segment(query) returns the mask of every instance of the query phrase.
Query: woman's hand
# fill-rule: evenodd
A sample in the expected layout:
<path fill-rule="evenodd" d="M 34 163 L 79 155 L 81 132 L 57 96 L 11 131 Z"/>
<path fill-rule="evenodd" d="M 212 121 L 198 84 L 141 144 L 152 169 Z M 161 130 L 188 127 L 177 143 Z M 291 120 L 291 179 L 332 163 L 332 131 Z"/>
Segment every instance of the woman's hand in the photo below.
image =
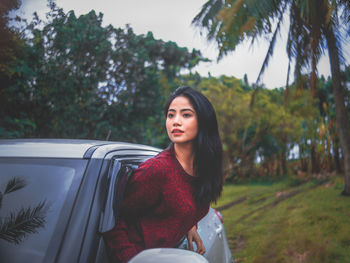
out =
<path fill-rule="evenodd" d="M 206 252 L 202 241 L 197 231 L 197 228 L 195 224 L 189 231 L 187 235 L 188 245 L 189 250 L 193 251 L 193 240 L 196 244 L 197 248 L 196 252 L 202 255 Z"/>

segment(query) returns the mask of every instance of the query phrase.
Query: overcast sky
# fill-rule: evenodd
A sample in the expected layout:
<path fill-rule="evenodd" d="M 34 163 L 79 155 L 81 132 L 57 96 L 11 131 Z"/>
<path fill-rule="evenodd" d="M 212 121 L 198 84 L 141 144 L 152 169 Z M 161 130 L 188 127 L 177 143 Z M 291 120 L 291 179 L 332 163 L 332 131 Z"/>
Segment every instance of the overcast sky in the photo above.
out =
<path fill-rule="evenodd" d="M 253 47 L 248 43 L 240 45 L 236 50 L 225 57 L 218 64 L 216 60 L 218 52 L 215 43 L 208 43 L 205 37 L 200 35 L 199 29 L 191 25 L 191 21 L 200 10 L 206 0 L 95 0 L 56 0 L 57 5 L 63 8 L 65 12 L 73 9 L 77 16 L 84 14 L 93 9 L 104 14 L 104 25 L 111 24 L 115 27 L 120 27 L 124 28 L 126 24 L 130 24 L 136 34 L 145 34 L 149 31 L 152 31 L 156 39 L 161 39 L 165 41 L 174 41 L 180 46 L 186 47 L 192 50 L 192 48 L 199 49 L 204 57 L 211 58 L 212 62 L 206 63 L 202 63 L 193 70 L 198 72 L 203 76 L 208 76 L 208 71 L 213 76 L 218 76 L 222 75 L 233 76 L 242 79 L 245 73 L 248 75 L 248 79 L 250 83 L 255 81 L 260 69 L 268 47 L 268 43 L 262 40 L 254 45 Z M 285 50 L 286 44 L 286 36 L 281 35 L 278 43 L 275 47 L 274 56 L 270 61 L 269 66 L 261 80 L 268 88 L 280 87 L 285 85 L 287 72 L 288 62 Z M 22 0 L 22 5 L 19 14 L 28 18 L 36 10 L 43 19 L 46 11 L 48 11 L 46 0 Z M 330 71 L 329 60 L 325 55 L 321 60 L 318 66 L 318 74 L 328 76 Z M 350 50 L 348 45 L 344 51 L 346 58 L 350 58 Z"/>

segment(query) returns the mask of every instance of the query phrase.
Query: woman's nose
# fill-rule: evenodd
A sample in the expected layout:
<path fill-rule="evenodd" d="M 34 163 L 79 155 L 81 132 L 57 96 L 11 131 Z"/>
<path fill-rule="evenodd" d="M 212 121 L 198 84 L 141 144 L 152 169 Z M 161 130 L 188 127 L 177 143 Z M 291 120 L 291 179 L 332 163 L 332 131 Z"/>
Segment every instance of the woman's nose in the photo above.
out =
<path fill-rule="evenodd" d="M 181 125 L 182 121 L 181 120 L 181 116 L 177 115 L 176 115 L 174 119 L 174 123 L 172 124 L 177 125 Z"/>

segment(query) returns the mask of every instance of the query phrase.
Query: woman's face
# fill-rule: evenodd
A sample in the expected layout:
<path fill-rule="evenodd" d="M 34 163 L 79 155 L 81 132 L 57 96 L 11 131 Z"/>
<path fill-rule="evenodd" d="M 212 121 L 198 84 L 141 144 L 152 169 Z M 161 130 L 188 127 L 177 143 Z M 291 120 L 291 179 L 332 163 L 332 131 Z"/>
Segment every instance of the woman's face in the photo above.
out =
<path fill-rule="evenodd" d="M 174 99 L 171 103 L 168 110 L 167 114 L 166 123 L 166 127 L 168 135 L 171 141 L 176 144 L 181 144 L 192 143 L 196 137 L 198 133 L 198 124 L 197 115 L 195 111 L 188 98 L 181 96 Z"/>

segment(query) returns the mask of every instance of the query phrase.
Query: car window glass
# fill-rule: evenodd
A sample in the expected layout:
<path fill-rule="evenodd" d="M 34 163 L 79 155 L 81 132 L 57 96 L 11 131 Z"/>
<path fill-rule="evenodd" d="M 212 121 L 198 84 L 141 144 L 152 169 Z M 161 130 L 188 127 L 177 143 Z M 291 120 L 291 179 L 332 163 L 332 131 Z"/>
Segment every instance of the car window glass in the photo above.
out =
<path fill-rule="evenodd" d="M 51 240 L 54 231 L 57 225 L 66 226 L 69 215 L 60 216 L 64 208 L 72 205 L 74 198 L 67 199 L 67 196 L 75 196 L 71 189 L 79 189 L 74 184 L 79 182 L 87 162 L 86 160 L 52 159 L 38 159 L 30 158 L 16 159 L 0 159 L 0 250 L 1 258 L 6 262 L 29 262 L 42 262 Z"/>

